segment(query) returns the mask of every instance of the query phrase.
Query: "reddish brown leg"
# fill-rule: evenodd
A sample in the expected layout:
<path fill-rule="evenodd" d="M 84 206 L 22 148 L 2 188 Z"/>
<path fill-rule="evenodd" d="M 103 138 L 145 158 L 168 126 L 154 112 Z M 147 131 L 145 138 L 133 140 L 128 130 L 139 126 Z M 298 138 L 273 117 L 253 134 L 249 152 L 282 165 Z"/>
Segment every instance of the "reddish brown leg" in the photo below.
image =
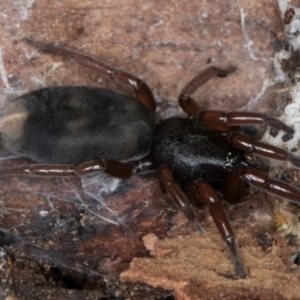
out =
<path fill-rule="evenodd" d="M 233 126 L 265 124 L 284 131 L 290 134 L 294 134 L 294 130 L 277 119 L 260 113 L 242 112 L 234 112 L 226 113 L 222 111 L 200 111 L 200 107 L 194 99 L 190 97 L 198 88 L 204 84 L 214 76 L 225 77 L 236 69 L 232 67 L 226 70 L 214 67 L 208 67 L 197 75 L 189 82 L 186 85 L 181 92 L 178 99 L 180 107 L 189 115 L 197 115 L 199 122 L 206 123 L 210 127 L 222 131 L 229 131 Z"/>
<path fill-rule="evenodd" d="M 255 187 L 265 191 L 270 194 L 289 200 L 298 204 L 300 203 L 300 189 L 296 187 L 282 181 L 270 178 L 267 174 L 254 168 L 246 167 L 241 167 L 239 172 L 239 176 L 251 185 Z"/>
<path fill-rule="evenodd" d="M 234 146 L 242 150 L 248 154 L 252 154 L 261 156 L 272 159 L 283 161 L 287 161 L 300 169 L 300 157 L 296 156 L 289 152 L 283 149 L 258 141 L 256 141 L 252 138 L 239 132 L 231 132 L 228 136 L 228 141 Z"/>
<path fill-rule="evenodd" d="M 201 111 L 198 115 L 199 122 L 203 122 L 208 124 L 223 126 L 225 125 L 230 127 L 230 126 L 253 125 L 258 125 L 265 124 L 274 128 L 285 131 L 289 134 L 293 134 L 294 130 L 279 120 L 277 119 L 261 113 L 249 112 L 232 112 L 226 113 L 222 111 Z"/>
<path fill-rule="evenodd" d="M 232 171 L 231 171 L 225 180 L 223 184 L 223 195 L 225 200 L 231 203 L 239 203 L 243 201 L 244 193 L 245 195 L 246 186 L 245 181 L 239 177 L 240 173 L 240 172 L 239 168 Z"/>
<path fill-rule="evenodd" d="M 168 195 L 183 212 L 187 218 L 194 226 L 197 231 L 202 234 L 203 230 L 201 225 L 197 219 L 197 218 L 192 210 L 187 197 L 186 196 L 175 183 L 172 174 L 170 170 L 167 166 L 163 166 L 159 168 L 159 178 L 163 187 L 165 191 Z"/>
<path fill-rule="evenodd" d="M 125 72 L 121 70 L 115 69 L 109 65 L 97 59 L 77 52 L 52 45 L 48 44 L 44 44 L 36 42 L 30 39 L 24 39 L 27 43 L 36 47 L 42 52 L 50 54 L 68 58 L 74 60 L 78 64 L 91 70 L 95 71 L 101 75 L 112 79 L 116 82 L 132 86 L 138 100 L 152 110 L 155 111 L 156 105 L 154 97 L 151 90 L 145 82 L 133 75 L 129 73 Z"/>
<path fill-rule="evenodd" d="M 144 161 L 140 161 L 133 163 L 123 163 L 111 160 L 98 160 L 84 163 L 77 166 L 69 165 L 50 165 L 34 164 L 26 166 L 15 167 L 11 168 L 0 169 L 0 175 L 31 175 L 38 176 L 61 177 L 65 177 L 82 176 L 93 172 L 102 171 L 112 176 L 123 179 L 128 178 L 136 173 L 144 170 L 149 168 L 149 163 Z"/>
<path fill-rule="evenodd" d="M 191 97 L 190 97 L 198 88 L 204 84 L 214 76 L 225 77 L 229 74 L 236 70 L 235 69 L 234 67 L 233 67 L 227 70 L 226 70 L 211 66 L 207 68 L 203 71 L 196 75 L 191 81 L 187 83 L 181 92 L 178 98 L 179 103 L 180 107 L 188 114 L 191 115 L 196 115 L 199 111 L 199 106 L 195 100 Z"/>
<path fill-rule="evenodd" d="M 209 211 L 215 223 L 227 246 L 231 259 L 234 264 L 236 270 L 236 274 L 240 277 L 244 278 L 246 275 L 239 252 L 232 228 L 229 221 L 224 209 L 222 205 L 219 201 L 219 199 L 217 195 L 209 184 L 201 180 L 194 180 L 193 185 L 199 200 L 204 204 L 208 205 Z"/>

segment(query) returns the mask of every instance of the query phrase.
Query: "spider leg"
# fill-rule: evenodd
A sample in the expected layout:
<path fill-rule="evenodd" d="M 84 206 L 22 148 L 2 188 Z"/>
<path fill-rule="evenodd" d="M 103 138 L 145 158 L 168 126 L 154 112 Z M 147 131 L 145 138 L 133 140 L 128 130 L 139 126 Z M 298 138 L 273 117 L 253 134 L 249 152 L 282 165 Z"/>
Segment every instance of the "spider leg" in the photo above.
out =
<path fill-rule="evenodd" d="M 202 227 L 190 206 L 188 198 L 186 196 L 181 190 L 175 183 L 172 174 L 170 170 L 167 166 L 163 166 L 159 168 L 159 178 L 162 185 L 165 191 L 168 195 L 183 212 L 187 218 L 194 226 L 197 231 L 202 235 L 203 231 Z"/>
<path fill-rule="evenodd" d="M 180 94 L 178 98 L 178 101 L 180 106 L 187 114 L 191 115 L 195 115 L 199 112 L 200 108 L 196 101 L 191 97 L 190 97 L 198 88 L 204 84 L 213 77 L 216 76 L 221 77 L 225 77 L 229 74 L 236 70 L 233 66 L 227 70 L 211 66 L 210 66 L 198 74 L 189 82 L 185 85 Z"/>
<path fill-rule="evenodd" d="M 257 169 L 249 167 L 239 167 L 239 177 L 243 179 L 248 183 L 253 186 L 278 197 L 284 198 L 292 202 L 299 204 L 300 202 L 300 189 L 296 187 L 282 181 L 275 179 L 270 178 L 267 174 Z"/>
<path fill-rule="evenodd" d="M 246 273 L 244 269 L 237 245 L 231 225 L 223 207 L 217 195 L 212 188 L 208 183 L 202 180 L 196 180 L 193 182 L 193 186 L 196 191 L 197 197 L 202 203 L 208 205 L 209 211 L 220 233 L 226 244 L 232 261 L 235 267 L 237 275 L 242 278 L 246 277 Z"/>
<path fill-rule="evenodd" d="M 201 111 L 197 102 L 190 96 L 200 87 L 215 76 L 221 77 L 225 77 L 229 74 L 235 71 L 235 67 L 231 67 L 226 70 L 211 66 L 198 74 L 189 82 L 185 85 L 178 98 L 179 105 L 187 114 L 197 116 L 199 122 L 205 123 L 210 127 L 222 131 L 230 131 L 234 126 L 249 125 L 254 125 L 265 124 L 277 129 L 278 130 L 283 130 L 289 134 L 293 134 L 294 130 L 277 119 L 261 113 L 247 112 L 231 112 L 227 113 L 222 111 Z"/>
<path fill-rule="evenodd" d="M 59 177 L 65 177 L 82 176 L 93 172 L 102 171 L 114 177 L 122 179 L 128 178 L 137 173 L 150 168 L 150 163 L 145 161 L 139 161 L 132 163 L 124 163 L 112 160 L 107 160 L 103 159 L 103 160 L 92 161 L 83 163 L 76 166 L 70 165 L 48 164 L 32 164 L 25 166 L 21 166 L 9 168 L 0 168 L 0 176 L 7 175 L 31 175 L 36 176 Z"/>
<path fill-rule="evenodd" d="M 239 203 L 243 200 L 246 188 L 246 184 L 244 180 L 243 179 L 239 177 L 240 173 L 239 167 L 230 172 L 229 174 L 224 181 L 223 186 L 223 196 L 225 200 L 231 203 Z"/>
<path fill-rule="evenodd" d="M 239 132 L 230 132 L 228 135 L 227 140 L 234 146 L 246 152 L 246 154 L 252 154 L 261 156 L 272 159 L 283 161 L 287 161 L 296 167 L 300 168 L 300 157 L 297 156 L 285 150 L 268 144 L 260 141 L 256 141 L 256 140 L 250 137 Z"/>
<path fill-rule="evenodd" d="M 281 121 L 275 118 L 269 116 L 265 114 L 252 112 L 231 112 L 227 113 L 222 111 L 200 111 L 197 116 L 199 121 L 207 124 L 212 127 L 215 126 L 227 126 L 229 127 L 247 125 L 259 125 L 264 124 L 272 127 L 278 130 L 282 130 L 291 135 L 294 133 L 294 130 Z"/>
<path fill-rule="evenodd" d="M 155 111 L 156 105 L 154 97 L 151 90 L 147 84 L 143 81 L 137 77 L 127 72 L 113 68 L 113 67 L 93 57 L 80 53 L 60 47 L 55 46 L 50 44 L 43 44 L 27 38 L 23 40 L 31 45 L 35 47 L 40 51 L 46 53 L 70 59 L 74 61 L 80 65 L 96 72 L 103 76 L 110 78 L 115 81 L 133 87 L 135 93 L 138 100 L 149 108 L 150 110 Z"/>

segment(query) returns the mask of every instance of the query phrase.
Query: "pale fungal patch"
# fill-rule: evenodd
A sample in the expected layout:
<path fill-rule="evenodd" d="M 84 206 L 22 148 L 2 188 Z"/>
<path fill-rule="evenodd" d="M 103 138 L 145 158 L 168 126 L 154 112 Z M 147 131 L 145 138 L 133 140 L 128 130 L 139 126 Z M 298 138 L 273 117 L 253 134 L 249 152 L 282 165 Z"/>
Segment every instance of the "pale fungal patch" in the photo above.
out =
<path fill-rule="evenodd" d="M 289 22 L 288 24 L 284 24 L 285 26 L 285 33 L 288 38 L 289 38 L 289 42 L 293 47 L 294 50 L 298 50 L 300 47 L 300 9 L 289 5 L 288 4 L 289 1 L 281 1 L 279 0 L 279 4 L 280 3 L 286 2 L 285 5 L 279 5 L 281 10 L 282 16 L 285 16 L 286 11 L 289 9 L 293 9 L 293 10 L 295 14 Z"/>
<path fill-rule="evenodd" d="M 50 214 L 49 213 L 49 212 L 45 210 L 41 210 L 40 212 L 39 210 L 39 214 L 41 217 L 45 217 Z"/>
<path fill-rule="evenodd" d="M 287 59 L 286 60 L 290 58 L 291 54 L 290 52 L 285 50 L 281 50 L 280 52 L 277 52 L 274 58 L 273 63 L 275 71 L 274 77 L 274 81 L 277 82 L 286 82 L 289 80 L 287 75 L 281 68 L 281 62 L 283 59 Z"/>
<path fill-rule="evenodd" d="M 300 84 L 295 85 L 290 87 L 288 91 L 292 100 L 292 102 L 285 106 L 284 110 L 279 118 L 281 120 L 286 124 L 292 127 L 295 132 L 292 139 L 285 141 L 283 138 L 285 134 L 284 132 L 280 132 L 276 137 L 271 136 L 267 130 L 263 137 L 262 141 L 287 150 L 295 154 L 300 155 L 300 149 L 299 145 L 300 137 Z"/>
<path fill-rule="evenodd" d="M 289 100 L 287 105 L 283 108 L 281 108 L 279 119 L 293 128 L 295 132 L 293 138 L 287 141 L 283 139 L 285 133 L 281 132 L 275 137 L 271 136 L 267 130 L 263 137 L 262 141 L 290 151 L 297 155 L 300 155 L 300 84 L 299 80 L 300 76 L 299 72 L 293 73 L 293 78 L 289 78 L 287 74 L 282 69 L 281 62 L 284 60 L 288 60 L 291 56 L 292 51 L 300 51 L 300 9 L 289 6 L 289 1 L 283 1 L 279 0 L 278 3 L 283 19 L 287 10 L 294 9 L 295 14 L 291 19 L 284 24 L 286 36 L 289 38 L 289 43 L 291 46 L 291 51 L 282 50 L 276 54 L 274 59 L 275 77 L 275 82 L 285 82 L 285 88 L 279 91 L 279 97 L 288 96 Z"/>
<path fill-rule="evenodd" d="M 25 20 L 29 17 L 31 10 L 33 7 L 35 3 L 35 0 L 26 0 L 24 1 L 14 0 L 9 1 L 14 4 L 19 11 L 18 17 L 19 15 L 20 20 Z M 17 23 L 16 25 L 18 28 L 19 24 L 19 23 Z"/>

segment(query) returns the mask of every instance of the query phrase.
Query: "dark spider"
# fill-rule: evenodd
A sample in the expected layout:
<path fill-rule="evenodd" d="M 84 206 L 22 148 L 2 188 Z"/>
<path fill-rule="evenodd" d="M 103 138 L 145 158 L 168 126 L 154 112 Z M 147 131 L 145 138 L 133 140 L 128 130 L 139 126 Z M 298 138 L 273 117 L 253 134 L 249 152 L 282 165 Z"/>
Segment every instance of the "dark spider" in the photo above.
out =
<path fill-rule="evenodd" d="M 2 174 L 25 174 L 53 176 L 79 176 L 100 170 L 118 178 L 127 178 L 139 172 L 153 168 L 158 169 L 158 175 L 163 188 L 193 224 L 198 232 L 202 233 L 202 228 L 194 213 L 190 204 L 207 204 L 211 215 L 227 246 L 238 276 L 242 278 L 246 276 L 231 226 L 222 205 L 210 184 L 216 182 L 222 182 L 224 199 L 234 203 L 242 201 L 246 183 L 280 197 L 300 203 L 300 189 L 281 181 L 269 178 L 264 172 L 249 166 L 256 161 L 255 155 L 289 162 L 300 168 L 300 158 L 284 150 L 255 140 L 239 131 L 241 125 L 264 124 L 271 126 L 277 130 L 282 130 L 291 135 L 294 131 L 279 120 L 260 113 L 244 112 L 200 111 L 198 104 L 190 96 L 202 85 L 214 76 L 225 77 L 235 69 L 224 70 L 214 67 L 209 67 L 192 79 L 183 89 L 179 97 L 179 105 L 191 118 L 172 118 L 158 122 L 154 113 L 156 106 L 153 94 L 147 84 L 131 74 L 114 68 L 94 58 L 76 52 L 51 45 L 44 45 L 26 38 L 27 42 L 43 52 L 68 58 L 117 82 L 132 86 L 138 99 L 107 89 L 83 87 L 60 87 L 46 88 L 29 93 L 10 102 L 3 112 L 0 121 L 1 140 L 5 147 L 13 153 L 32 159 L 36 164 L 0 170 Z M 188 197 L 181 190 L 175 182 L 176 180 L 187 193 Z"/>

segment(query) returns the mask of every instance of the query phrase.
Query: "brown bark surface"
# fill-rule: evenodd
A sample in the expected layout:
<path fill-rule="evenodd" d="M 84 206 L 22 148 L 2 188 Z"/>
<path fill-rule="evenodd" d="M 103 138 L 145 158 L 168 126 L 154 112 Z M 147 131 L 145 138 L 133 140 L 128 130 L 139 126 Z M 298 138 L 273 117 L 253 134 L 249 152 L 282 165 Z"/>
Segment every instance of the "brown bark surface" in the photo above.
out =
<path fill-rule="evenodd" d="M 289 261 L 293 250 L 275 231 L 273 219 L 263 203 L 264 195 L 249 194 L 247 203 L 235 206 L 224 204 L 234 228 L 248 275 L 247 279 L 237 279 L 223 242 L 206 209 L 199 211 L 206 232 L 200 237 L 174 205 L 160 190 L 155 174 L 120 181 L 116 190 L 112 185 L 117 182 L 102 176 L 92 188 L 95 195 L 101 189 L 106 191 L 97 201 L 82 194 L 79 179 L 70 180 L 0 176 L 0 255 L 1 299 L 106 299 L 238 299 L 300 299 L 299 283 L 300 277 L 297 266 Z M 276 113 L 276 87 L 273 83 L 273 56 L 280 46 L 278 37 L 283 38 L 282 23 L 276 2 L 271 0 L 255 1 L 244 0 L 238 1 L 115 1 L 68 0 L 56 1 L 4 1 L 0 3 L 1 26 L 0 31 L 0 108 L 4 107 L 8 101 L 27 92 L 46 86 L 82 85 L 112 88 L 133 95 L 132 89 L 117 84 L 81 68 L 70 62 L 39 53 L 22 41 L 25 36 L 45 43 L 56 43 L 97 57 L 117 68 L 131 72 L 147 82 L 153 91 L 158 104 L 158 115 L 162 118 L 182 114 L 178 108 L 177 97 L 185 83 L 208 65 L 223 67 L 234 65 L 238 70 L 225 79 L 214 78 L 194 95 L 204 109 L 234 110 L 239 109 Z M 119 215 L 113 215 L 120 226 L 107 223 L 95 214 L 112 217 L 103 207 L 101 200 Z M 4 160 L 1 165 L 12 165 L 12 160 Z M 90 210 L 82 209 L 85 204 Z"/>

